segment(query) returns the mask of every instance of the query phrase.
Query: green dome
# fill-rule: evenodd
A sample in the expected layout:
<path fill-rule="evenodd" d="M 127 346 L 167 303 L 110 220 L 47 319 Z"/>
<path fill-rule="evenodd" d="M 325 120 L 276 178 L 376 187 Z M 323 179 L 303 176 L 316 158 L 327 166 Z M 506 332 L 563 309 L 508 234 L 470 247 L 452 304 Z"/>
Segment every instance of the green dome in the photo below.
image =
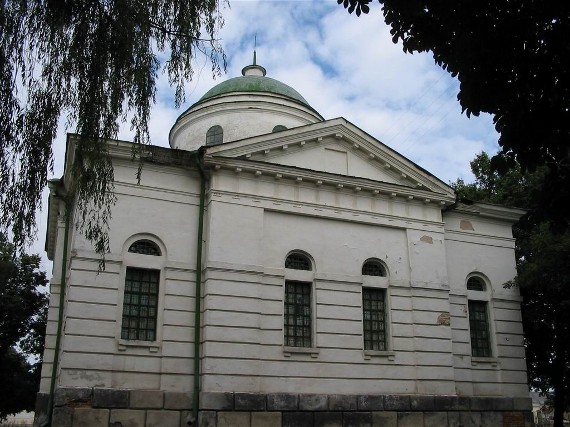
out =
<path fill-rule="evenodd" d="M 284 96 L 307 106 L 310 107 L 307 101 L 295 90 L 289 86 L 274 79 L 263 76 L 246 75 L 244 76 L 232 78 L 215 86 L 206 93 L 198 102 L 201 102 L 214 97 L 230 93 L 241 92 L 270 93 Z"/>

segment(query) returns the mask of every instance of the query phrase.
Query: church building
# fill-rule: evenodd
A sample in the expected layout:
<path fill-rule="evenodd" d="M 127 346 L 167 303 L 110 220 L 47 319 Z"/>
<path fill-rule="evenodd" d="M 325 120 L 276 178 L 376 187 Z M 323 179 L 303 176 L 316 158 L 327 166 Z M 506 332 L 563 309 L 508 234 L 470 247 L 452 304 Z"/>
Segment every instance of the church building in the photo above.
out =
<path fill-rule="evenodd" d="M 151 146 L 142 150 L 142 178 L 137 182 L 138 161 L 132 159 L 132 142 L 107 140 L 114 171 L 116 201 L 110 223 L 110 252 L 105 255 L 105 270 L 98 271 L 100 256 L 75 227 L 74 205 L 66 216 L 65 196 L 71 185 L 77 135 L 68 135 L 64 176 L 50 183 L 47 253 L 54 265 L 41 387 L 37 400 L 36 425 L 107 427 L 245 426 L 249 427 L 362 426 L 387 427 L 524 426 L 532 424 L 518 289 L 503 286 L 516 275 L 512 227 L 524 211 L 496 205 L 460 202 L 447 184 L 343 118 L 325 120 L 296 90 L 270 77 L 255 61 L 238 76 L 216 85 L 177 119 L 169 134 L 170 148 Z"/>

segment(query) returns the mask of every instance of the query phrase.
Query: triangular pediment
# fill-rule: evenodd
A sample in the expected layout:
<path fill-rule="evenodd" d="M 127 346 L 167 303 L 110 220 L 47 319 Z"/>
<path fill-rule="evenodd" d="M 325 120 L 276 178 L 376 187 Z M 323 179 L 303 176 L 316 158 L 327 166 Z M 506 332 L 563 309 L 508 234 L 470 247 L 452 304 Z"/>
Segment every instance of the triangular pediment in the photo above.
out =
<path fill-rule="evenodd" d="M 443 182 L 401 155 L 380 142 L 343 118 L 338 118 L 270 134 L 258 136 L 217 146 L 207 147 L 207 153 L 214 158 L 219 157 L 233 158 L 286 166 L 349 177 L 358 178 L 412 188 L 431 191 L 453 197 L 453 190 Z"/>
<path fill-rule="evenodd" d="M 255 153 L 249 157 L 254 161 L 264 161 L 277 164 L 298 167 L 317 171 L 361 178 L 407 186 L 414 186 L 415 184 L 403 178 L 398 171 L 385 165 L 378 165 L 376 156 L 372 157 L 335 136 L 328 136 L 318 143 L 311 144 L 307 147 L 297 146 L 289 147 L 285 150 L 274 150 L 268 153 Z"/>

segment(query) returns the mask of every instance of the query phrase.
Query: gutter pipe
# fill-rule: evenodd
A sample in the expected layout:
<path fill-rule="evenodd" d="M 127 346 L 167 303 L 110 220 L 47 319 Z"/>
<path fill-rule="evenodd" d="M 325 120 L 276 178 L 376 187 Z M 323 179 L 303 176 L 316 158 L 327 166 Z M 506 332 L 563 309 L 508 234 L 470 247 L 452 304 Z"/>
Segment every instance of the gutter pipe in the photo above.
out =
<path fill-rule="evenodd" d="M 203 161 L 204 150 L 200 149 L 197 154 L 196 162 L 200 175 L 200 192 L 196 257 L 195 290 L 194 345 L 194 376 L 192 410 L 192 419 L 191 423 L 198 423 L 200 383 L 200 355 L 201 309 L 202 261 L 203 237 L 204 212 L 205 208 L 206 173 L 205 173 Z"/>

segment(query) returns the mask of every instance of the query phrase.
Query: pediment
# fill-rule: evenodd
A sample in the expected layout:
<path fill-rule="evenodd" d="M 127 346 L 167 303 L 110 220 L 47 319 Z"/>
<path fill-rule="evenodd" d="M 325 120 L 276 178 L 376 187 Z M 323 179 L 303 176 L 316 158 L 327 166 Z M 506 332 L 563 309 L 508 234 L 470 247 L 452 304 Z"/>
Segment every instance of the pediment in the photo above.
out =
<path fill-rule="evenodd" d="M 453 190 L 447 185 L 412 162 L 364 132 L 343 118 L 339 118 L 291 129 L 281 132 L 258 136 L 217 146 L 207 147 L 207 153 L 214 158 L 221 157 L 249 160 L 344 176 L 348 178 L 358 178 L 412 188 L 431 191 L 449 196 L 453 196 Z"/>

